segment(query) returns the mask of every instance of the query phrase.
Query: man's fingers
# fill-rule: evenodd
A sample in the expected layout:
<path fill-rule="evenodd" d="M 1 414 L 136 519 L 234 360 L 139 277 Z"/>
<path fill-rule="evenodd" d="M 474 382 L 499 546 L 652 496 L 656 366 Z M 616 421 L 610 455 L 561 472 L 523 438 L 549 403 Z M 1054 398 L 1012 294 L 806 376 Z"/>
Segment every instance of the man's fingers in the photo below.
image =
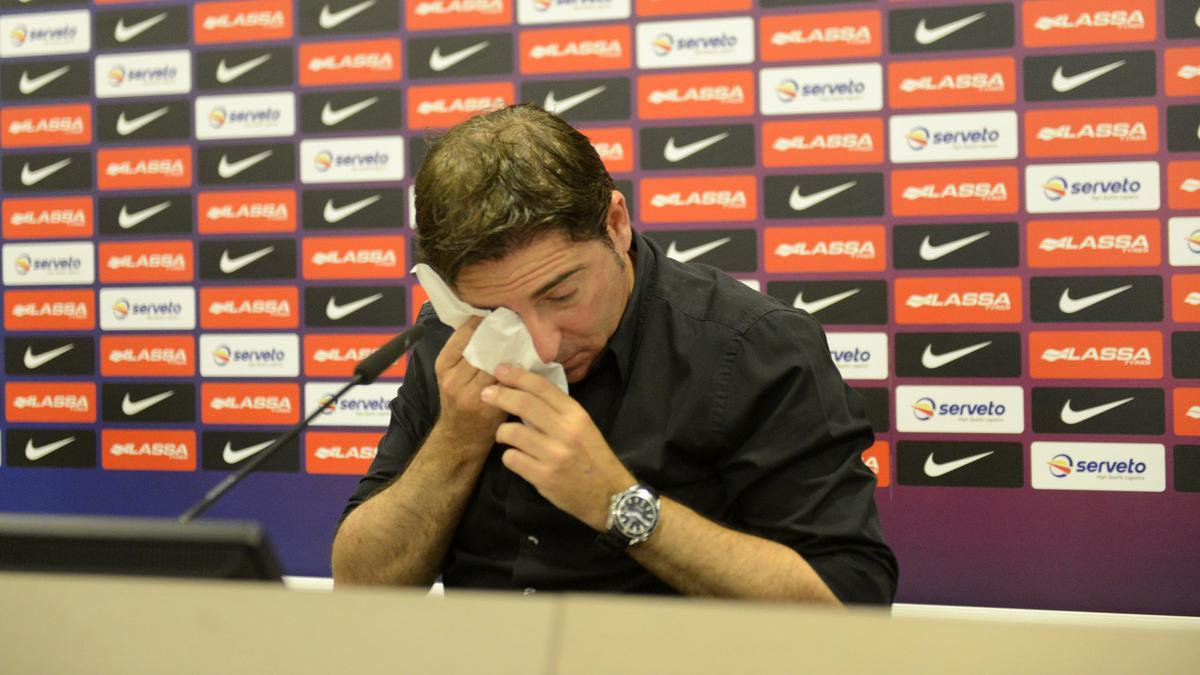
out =
<path fill-rule="evenodd" d="M 435 367 L 441 370 L 447 370 L 462 360 L 462 354 L 482 319 L 481 317 L 471 317 L 454 332 L 444 345 L 436 360 Z"/>
<path fill-rule="evenodd" d="M 496 370 L 495 376 L 501 384 L 511 388 L 528 392 L 544 402 L 548 406 L 556 412 L 562 414 L 568 412 L 575 403 L 573 399 L 553 385 L 548 379 L 518 366 L 510 365 L 501 365 Z"/>
<path fill-rule="evenodd" d="M 562 414 L 541 397 L 529 392 L 497 384 L 483 388 L 480 395 L 483 402 L 519 417 L 526 423 L 542 431 L 552 435 L 560 429 L 559 420 Z"/>
<path fill-rule="evenodd" d="M 552 442 L 549 437 L 528 425 L 516 422 L 507 422 L 500 425 L 495 434 L 496 441 L 500 444 L 510 446 L 519 450 L 528 455 L 535 460 L 542 461 L 548 459 L 553 452 L 551 446 Z"/>
<path fill-rule="evenodd" d="M 539 484 L 539 479 L 542 474 L 536 460 L 530 456 L 517 449 L 510 448 L 505 450 L 501 457 L 504 466 L 528 482 L 535 486 Z"/>

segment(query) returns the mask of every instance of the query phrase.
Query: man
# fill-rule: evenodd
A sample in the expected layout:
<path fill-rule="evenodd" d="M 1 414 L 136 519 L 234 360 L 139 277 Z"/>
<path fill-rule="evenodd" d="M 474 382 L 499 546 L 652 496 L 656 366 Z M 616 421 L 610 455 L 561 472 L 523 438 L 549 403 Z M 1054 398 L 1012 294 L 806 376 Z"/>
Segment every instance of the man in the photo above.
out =
<path fill-rule="evenodd" d="M 533 106 L 515 106 L 470 119 L 434 142 L 416 179 L 419 252 L 464 302 L 485 309 L 508 307 L 524 320 L 541 360 L 563 364 L 571 395 L 519 367 L 500 367 L 493 376 L 472 367 L 461 355 L 479 320 L 452 331 L 426 306 L 418 319 L 428 331 L 413 353 L 376 458 L 349 504 L 334 542 L 331 562 L 337 584 L 431 584 L 440 573 L 447 587 L 670 593 L 828 603 L 890 603 L 898 577 L 894 556 L 883 541 L 873 500 L 875 479 L 859 456 L 873 439 L 860 399 L 838 376 L 819 325 L 809 315 L 761 295 L 707 266 L 678 264 L 632 229 L 627 206 L 587 139 L 561 120 Z"/>

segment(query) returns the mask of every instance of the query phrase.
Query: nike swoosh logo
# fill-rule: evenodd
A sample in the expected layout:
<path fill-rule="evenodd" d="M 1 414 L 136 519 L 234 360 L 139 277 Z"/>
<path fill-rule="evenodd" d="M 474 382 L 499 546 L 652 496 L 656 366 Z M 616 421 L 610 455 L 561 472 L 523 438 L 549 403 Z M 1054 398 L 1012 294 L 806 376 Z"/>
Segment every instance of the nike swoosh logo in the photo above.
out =
<path fill-rule="evenodd" d="M 39 354 L 34 354 L 31 347 L 27 347 L 24 354 L 23 361 L 25 367 L 30 370 L 36 369 L 62 355 L 74 348 L 75 344 L 71 343 Z"/>
<path fill-rule="evenodd" d="M 982 453 L 943 463 L 939 463 L 935 461 L 932 452 L 927 458 L 924 465 L 924 471 L 925 475 L 932 478 L 936 478 L 947 474 L 964 467 L 994 453 L 993 450 Z"/>
<path fill-rule="evenodd" d="M 927 27 L 926 20 L 922 18 L 916 28 L 914 35 L 916 42 L 922 45 L 929 45 L 941 40 L 950 35 L 983 18 L 987 12 L 979 12 L 979 13 L 953 21 L 931 29 Z"/>
<path fill-rule="evenodd" d="M 223 154 L 218 165 L 218 173 L 220 177 L 228 179 L 234 177 L 269 157 L 273 154 L 273 150 L 266 150 L 249 157 L 233 162 L 229 162 L 227 155 Z"/>
<path fill-rule="evenodd" d="M 149 408 L 165 400 L 174 394 L 174 390 L 169 390 L 137 401 L 133 401 L 128 393 L 123 397 L 121 408 L 124 415 L 129 416 L 133 416 L 139 414 Z"/>
<path fill-rule="evenodd" d="M 924 367 L 931 370 L 939 368 L 979 350 L 985 348 L 990 345 L 993 341 L 985 341 L 980 343 L 940 354 L 934 354 L 932 350 L 932 345 L 928 345 L 923 353 L 921 362 Z"/>
<path fill-rule="evenodd" d="M 1073 314 L 1099 303 L 1132 288 L 1130 284 L 1077 299 L 1070 296 L 1070 288 L 1064 289 L 1059 301 L 1059 308 L 1061 312 L 1068 314 Z"/>
<path fill-rule="evenodd" d="M 261 451 L 273 443 L 273 440 L 261 443 L 237 450 L 232 449 L 231 442 L 227 442 L 221 455 L 226 464 L 236 464 Z"/>
<path fill-rule="evenodd" d="M 794 187 L 789 197 L 789 204 L 790 208 L 796 211 L 804 211 L 830 198 L 855 186 L 858 181 L 850 181 L 840 185 L 829 188 L 810 195 L 804 195 L 800 194 L 798 187 Z"/>
<path fill-rule="evenodd" d="M 171 203 L 169 200 L 160 203 L 132 213 L 127 212 L 127 205 L 123 205 L 118 215 L 118 224 L 123 229 L 130 229 L 136 226 L 170 207 Z"/>
<path fill-rule="evenodd" d="M 555 114 L 560 115 L 595 97 L 606 90 L 606 85 L 600 85 L 596 87 L 562 99 L 556 99 L 553 90 L 547 93 L 543 103 L 543 108 L 548 111 Z"/>
<path fill-rule="evenodd" d="M 686 263 L 731 241 L 731 237 L 725 237 L 701 245 L 681 250 L 677 249 L 677 243 L 673 240 L 670 244 L 666 253 L 667 257 L 682 263 Z"/>
<path fill-rule="evenodd" d="M 803 300 L 803 292 L 798 293 L 793 302 L 793 307 L 814 314 L 828 307 L 854 295 L 860 292 L 861 289 L 852 289 L 828 297 L 808 302 Z"/>
<path fill-rule="evenodd" d="M 27 440 L 25 448 L 25 455 L 28 461 L 37 461 L 54 452 L 68 445 L 76 440 L 75 435 L 61 440 L 40 446 L 35 446 L 31 439 Z"/>
<path fill-rule="evenodd" d="M 321 114 L 321 120 L 324 125 L 331 127 L 339 124 L 347 119 L 377 102 L 380 98 L 375 96 L 342 108 L 338 110 L 334 110 L 330 102 L 326 102 Z"/>
<path fill-rule="evenodd" d="M 226 61 L 223 59 L 219 62 L 215 77 L 219 83 L 226 84 L 232 82 L 270 59 L 271 54 L 265 54 L 232 67 L 227 66 Z"/>
<path fill-rule="evenodd" d="M 1052 88 L 1059 93 L 1065 93 L 1075 89 L 1124 65 L 1126 61 L 1121 60 L 1071 76 L 1064 76 L 1062 66 L 1057 67 L 1052 79 Z"/>
<path fill-rule="evenodd" d="M 67 158 L 36 170 L 31 170 L 29 163 L 24 163 L 20 178 L 22 184 L 26 186 L 32 186 L 42 181 L 51 175 L 64 168 L 72 162 L 71 158 Z"/>
<path fill-rule="evenodd" d="M 337 27 L 346 21 L 361 13 L 375 4 L 377 0 L 368 0 L 333 13 L 328 4 L 324 5 L 319 17 L 319 25 L 324 29 L 330 30 Z"/>
<path fill-rule="evenodd" d="M 1060 414 L 1061 421 L 1068 425 L 1074 425 L 1082 422 L 1132 401 L 1134 397 L 1131 397 L 1081 410 L 1072 410 L 1070 398 L 1065 402 Z"/>
<path fill-rule="evenodd" d="M 28 95 L 36 92 L 66 74 L 69 70 L 71 66 L 67 65 L 56 69 L 34 78 L 30 78 L 28 71 L 24 71 L 19 81 L 19 90 L 21 94 Z"/>
<path fill-rule="evenodd" d="M 932 245 L 929 235 L 925 237 L 920 246 L 919 255 L 923 260 L 931 262 L 939 259 L 990 235 L 990 231 L 985 231 L 979 233 L 939 245 Z"/>
<path fill-rule="evenodd" d="M 170 109 L 165 106 L 132 119 L 125 118 L 125 111 L 121 112 L 116 123 L 116 130 L 119 135 L 126 136 L 135 132 L 165 115 Z"/>
<path fill-rule="evenodd" d="M 123 17 L 118 20 L 114 30 L 114 37 L 117 42 L 123 43 L 133 39 L 151 28 L 166 19 L 168 13 L 164 12 L 129 26 L 125 25 Z"/>
<path fill-rule="evenodd" d="M 230 257 L 228 249 L 224 250 L 219 263 L 219 267 L 222 272 L 226 274 L 231 274 L 262 258 L 275 250 L 275 246 L 268 246 L 261 249 L 235 257 Z"/>
<path fill-rule="evenodd" d="M 729 132 L 724 132 L 678 147 L 675 144 L 675 139 L 673 136 L 669 138 L 663 152 L 664 159 L 669 162 L 675 163 L 683 160 L 723 140 L 729 136 Z"/>
<path fill-rule="evenodd" d="M 326 222 L 330 224 L 335 224 L 371 205 L 381 199 L 383 195 L 377 194 L 340 207 L 335 207 L 333 199 L 328 199 L 324 207 L 323 216 Z"/>
<path fill-rule="evenodd" d="M 1199 29 L 1200 27 L 1200 8 L 1198 8 L 1194 17 L 1194 23 Z"/>
<path fill-rule="evenodd" d="M 440 54 L 440 47 L 435 47 L 429 58 L 429 66 L 433 71 L 440 72 L 445 70 L 451 67 L 488 47 L 491 42 L 486 40 L 459 50 L 446 55 Z"/>
<path fill-rule="evenodd" d="M 331 296 L 326 307 L 326 314 L 329 319 L 333 321 L 340 320 L 376 301 L 383 297 L 383 293 L 378 293 L 341 305 L 337 304 L 335 298 Z"/>

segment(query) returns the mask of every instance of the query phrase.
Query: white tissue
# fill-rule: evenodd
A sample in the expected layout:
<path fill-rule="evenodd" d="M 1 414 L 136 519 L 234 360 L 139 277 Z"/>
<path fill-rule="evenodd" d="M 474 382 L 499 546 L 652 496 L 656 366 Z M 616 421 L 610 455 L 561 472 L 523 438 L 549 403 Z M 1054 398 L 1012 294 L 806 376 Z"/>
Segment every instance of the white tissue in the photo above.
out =
<path fill-rule="evenodd" d="M 473 367 L 494 375 L 496 367 L 502 364 L 513 364 L 543 376 L 565 393 L 568 389 L 565 373 L 560 362 L 544 363 L 538 356 L 530 333 L 518 314 L 504 307 L 493 310 L 483 310 L 467 304 L 458 298 L 435 270 L 422 262 L 411 270 L 419 279 L 441 321 L 456 329 L 473 316 L 484 317 L 462 354 Z"/>

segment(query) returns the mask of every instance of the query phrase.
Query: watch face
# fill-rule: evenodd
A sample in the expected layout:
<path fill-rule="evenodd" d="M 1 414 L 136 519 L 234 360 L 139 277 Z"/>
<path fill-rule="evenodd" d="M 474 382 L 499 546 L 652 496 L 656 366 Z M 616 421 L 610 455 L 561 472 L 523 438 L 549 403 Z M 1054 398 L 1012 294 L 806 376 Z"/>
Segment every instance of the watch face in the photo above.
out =
<path fill-rule="evenodd" d="M 623 535 L 633 538 L 646 534 L 651 531 L 657 522 L 658 510 L 656 503 L 637 493 L 625 496 L 618 505 L 615 523 L 618 529 Z"/>

